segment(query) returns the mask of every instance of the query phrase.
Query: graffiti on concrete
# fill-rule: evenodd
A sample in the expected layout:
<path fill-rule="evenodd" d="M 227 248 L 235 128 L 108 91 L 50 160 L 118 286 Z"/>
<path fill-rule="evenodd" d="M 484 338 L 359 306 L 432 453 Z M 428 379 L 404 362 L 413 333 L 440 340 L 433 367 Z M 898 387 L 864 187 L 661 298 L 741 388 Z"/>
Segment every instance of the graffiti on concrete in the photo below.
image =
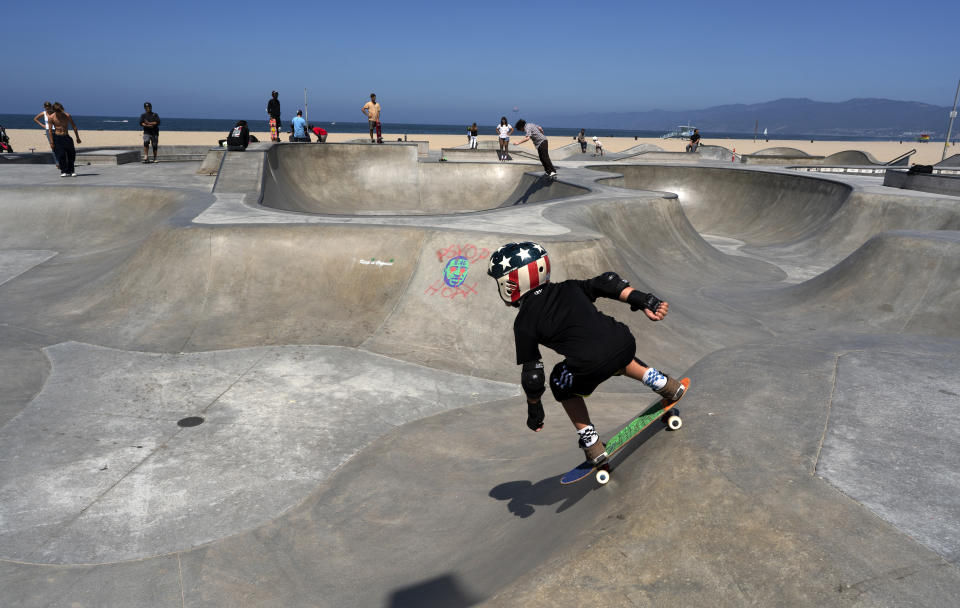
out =
<path fill-rule="evenodd" d="M 491 253 L 489 249 L 470 244 L 453 244 L 448 247 L 436 250 L 438 261 L 442 266 L 442 276 L 434 281 L 425 291 L 425 295 L 444 297 L 448 299 L 465 298 L 477 294 L 478 281 L 468 281 L 471 265 L 486 261 Z"/>
<path fill-rule="evenodd" d="M 360 264 L 365 265 L 372 265 L 381 268 L 385 266 L 391 266 L 395 263 L 393 258 L 388 261 L 377 260 L 376 258 L 371 258 L 370 260 L 362 259 L 359 262 Z"/>

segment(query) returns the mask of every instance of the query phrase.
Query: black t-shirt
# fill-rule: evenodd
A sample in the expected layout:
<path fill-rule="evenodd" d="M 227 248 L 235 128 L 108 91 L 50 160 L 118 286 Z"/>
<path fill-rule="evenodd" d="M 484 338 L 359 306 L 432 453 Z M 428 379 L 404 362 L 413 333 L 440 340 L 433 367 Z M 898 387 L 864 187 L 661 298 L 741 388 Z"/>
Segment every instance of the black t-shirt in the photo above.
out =
<path fill-rule="evenodd" d="M 267 111 L 270 116 L 275 118 L 279 118 L 281 114 L 280 101 L 276 99 L 271 98 L 268 102 L 267 107 Z"/>
<path fill-rule="evenodd" d="M 694 132 L 696 133 L 693 133 L 690 139 L 691 143 L 698 143 L 701 138 L 700 134 L 698 132 Z"/>
<path fill-rule="evenodd" d="M 227 145 L 233 147 L 239 146 L 245 149 L 248 145 L 250 141 L 250 135 L 248 127 L 240 125 L 233 128 L 227 138 Z"/>
<path fill-rule="evenodd" d="M 140 119 L 140 123 L 143 128 L 143 133 L 151 135 L 158 135 L 159 131 L 160 117 L 151 111 L 141 114 Z M 143 122 L 156 122 L 158 125 L 151 127 L 143 126 Z"/>
<path fill-rule="evenodd" d="M 600 290 L 603 284 L 600 276 L 589 280 L 569 280 L 558 283 L 549 283 L 523 297 L 514 326 L 517 360 L 518 364 L 542 359 L 538 345 L 543 345 L 563 355 L 571 368 L 584 373 L 594 371 L 622 353 L 624 349 L 635 345 L 634 339 L 628 327 L 597 310 L 593 303 L 599 297 L 617 298 Z"/>

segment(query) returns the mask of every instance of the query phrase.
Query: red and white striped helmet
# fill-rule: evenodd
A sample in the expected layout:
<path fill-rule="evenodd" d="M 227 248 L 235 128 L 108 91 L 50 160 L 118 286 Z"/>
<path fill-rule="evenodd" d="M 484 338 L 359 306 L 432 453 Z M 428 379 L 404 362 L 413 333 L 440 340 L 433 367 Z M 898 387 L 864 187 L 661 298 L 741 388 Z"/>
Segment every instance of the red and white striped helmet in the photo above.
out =
<path fill-rule="evenodd" d="M 539 244 L 532 242 L 509 243 L 502 246 L 492 254 L 489 263 L 488 274 L 497 280 L 500 295 L 504 302 L 511 304 L 516 302 L 527 293 L 550 281 L 550 262 L 547 253 Z"/>

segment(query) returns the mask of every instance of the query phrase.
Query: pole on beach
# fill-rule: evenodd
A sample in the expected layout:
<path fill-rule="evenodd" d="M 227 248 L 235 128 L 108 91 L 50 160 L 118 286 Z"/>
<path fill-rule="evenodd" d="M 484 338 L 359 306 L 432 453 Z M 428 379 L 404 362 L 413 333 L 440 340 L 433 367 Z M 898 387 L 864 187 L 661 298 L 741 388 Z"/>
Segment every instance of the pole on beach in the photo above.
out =
<path fill-rule="evenodd" d="M 307 100 L 307 88 L 304 88 L 304 111 L 305 117 L 304 117 L 306 122 L 309 123 L 308 105 Z"/>
<path fill-rule="evenodd" d="M 944 147 L 941 160 L 946 158 L 948 148 L 950 144 L 950 140 L 953 124 L 957 114 L 957 108 L 958 98 L 960 98 L 960 81 L 958 81 L 957 91 L 955 97 L 953 108 L 949 116 L 950 118 Z"/>

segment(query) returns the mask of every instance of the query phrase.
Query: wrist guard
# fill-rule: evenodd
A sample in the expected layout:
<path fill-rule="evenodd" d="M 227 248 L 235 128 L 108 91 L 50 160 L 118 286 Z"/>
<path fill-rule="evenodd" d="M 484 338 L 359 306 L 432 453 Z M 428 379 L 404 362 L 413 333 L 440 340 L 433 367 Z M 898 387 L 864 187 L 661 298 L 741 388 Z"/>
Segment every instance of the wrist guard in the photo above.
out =
<path fill-rule="evenodd" d="M 651 293 L 644 293 L 635 290 L 628 295 L 626 303 L 630 304 L 631 311 L 636 311 L 641 309 L 645 309 L 650 311 L 656 313 L 662 301 Z"/>
<path fill-rule="evenodd" d="M 524 391 L 529 399 L 539 400 L 539 399 L 545 391 L 545 380 L 544 367 L 542 361 L 537 361 L 524 363 L 521 378 L 521 384 Z"/>
<path fill-rule="evenodd" d="M 537 399 L 535 403 L 528 403 L 528 417 L 526 423 L 529 429 L 536 432 L 542 429 L 545 417 L 541 400 Z"/>

